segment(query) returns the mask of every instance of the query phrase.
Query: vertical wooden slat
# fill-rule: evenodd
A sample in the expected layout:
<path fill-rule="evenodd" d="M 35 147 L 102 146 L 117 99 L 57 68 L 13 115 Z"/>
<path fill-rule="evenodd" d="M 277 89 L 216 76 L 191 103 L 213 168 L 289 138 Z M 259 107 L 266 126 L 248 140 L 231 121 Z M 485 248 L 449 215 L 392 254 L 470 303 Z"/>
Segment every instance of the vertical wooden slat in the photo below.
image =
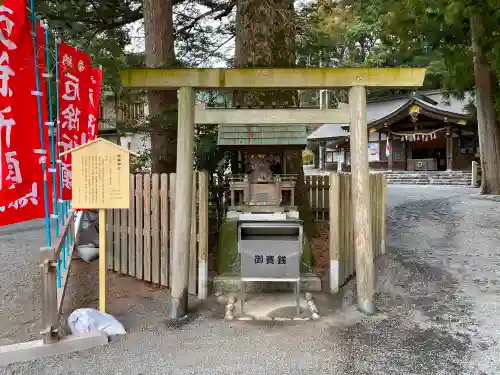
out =
<path fill-rule="evenodd" d="M 121 252 L 120 254 L 121 246 L 121 221 L 120 210 L 114 208 L 113 212 L 114 228 L 114 243 L 113 260 L 114 258 L 113 265 L 113 270 L 117 272 L 121 272 Z"/>
<path fill-rule="evenodd" d="M 351 203 L 349 213 L 350 220 L 351 226 L 349 231 L 351 248 L 350 257 L 351 264 L 350 269 L 350 276 L 354 275 L 356 271 L 356 249 L 354 232 L 355 220 L 355 216 L 356 214 L 354 210 L 353 204 Z M 350 176 L 349 191 L 350 202 L 352 202 L 354 198 L 353 194 L 354 186 L 354 182 L 353 177 L 351 172 Z"/>
<path fill-rule="evenodd" d="M 330 193 L 329 195 L 330 189 L 330 184 L 331 176 L 327 175 L 326 177 L 325 175 L 324 190 L 325 188 L 324 199 L 324 207 L 327 209 L 329 209 L 330 205 Z M 324 220 L 329 220 L 329 213 L 327 212 L 326 211 Z M 336 177 L 337 179 L 339 178 L 337 177 Z"/>
<path fill-rule="evenodd" d="M 130 208 L 128 211 L 128 222 L 129 226 L 128 231 L 128 275 L 135 276 L 136 269 L 135 258 L 135 237 L 136 239 L 135 226 L 136 215 L 135 208 L 135 175 L 131 174 L 130 177 L 130 185 L 131 189 L 130 200 Z"/>
<path fill-rule="evenodd" d="M 312 176 L 313 188 L 313 203 L 314 207 L 315 219 L 318 220 L 319 218 L 318 213 L 319 215 L 318 208 L 318 203 L 319 187 L 318 185 L 320 176 Z"/>
<path fill-rule="evenodd" d="M 339 228 L 340 218 L 339 179 L 339 175 L 335 173 L 331 173 L 329 180 L 329 205 L 328 210 L 330 227 L 329 228 L 329 251 L 330 283 L 330 293 L 337 293 L 340 287 L 339 270 L 339 254 L 340 256 L 339 248 L 340 238 Z"/>
<path fill-rule="evenodd" d="M 372 229 L 371 227 L 372 237 L 372 244 L 374 256 L 376 256 L 377 251 L 377 247 L 373 247 L 377 240 L 376 235 L 377 222 L 376 217 L 376 206 L 377 180 L 375 175 L 371 174 L 369 180 L 370 190 L 369 190 L 371 198 L 370 206 L 370 210 L 372 218 L 371 220 Z"/>
<path fill-rule="evenodd" d="M 312 183 L 311 176 L 305 176 L 305 180 L 308 188 L 307 190 L 309 194 L 309 205 L 313 211 L 313 205 L 312 192 L 313 188 Z"/>
<path fill-rule="evenodd" d="M 172 277 L 173 255 L 173 244 L 174 226 L 175 222 L 174 218 L 175 208 L 175 196 L 176 178 L 176 174 L 172 173 L 169 177 L 169 196 L 170 202 L 169 204 L 170 210 L 169 243 L 169 262 L 170 266 L 169 271 L 169 286 L 171 286 L 172 281 Z"/>
<path fill-rule="evenodd" d="M 343 186 L 343 173 L 338 173 L 339 194 L 339 198 L 338 202 L 339 206 L 339 221 L 338 225 L 339 237 L 338 243 L 339 253 L 338 257 L 339 261 L 339 286 L 343 285 L 343 224 L 344 220 L 345 220 L 343 207 L 344 203 Z"/>
<path fill-rule="evenodd" d="M 341 278 L 341 282 L 343 285 L 347 278 L 346 274 L 347 270 L 347 257 L 346 257 L 348 249 L 347 236 L 348 221 L 347 215 L 346 208 L 348 204 L 350 204 L 346 195 L 346 177 L 345 173 L 340 175 L 341 189 L 341 226 L 341 254 L 340 259 L 341 263 L 340 266 L 342 275 Z"/>
<path fill-rule="evenodd" d="M 345 260 L 346 264 L 345 269 L 345 273 L 346 281 L 350 277 L 351 273 L 351 253 L 355 251 L 350 240 L 350 231 L 352 227 L 350 213 L 352 209 L 352 203 L 350 195 L 350 191 L 351 175 L 347 173 L 345 182 L 346 184 L 345 189 L 346 201 L 349 203 L 346 205 L 345 212 L 346 226 L 345 230 L 346 246 L 346 258 Z"/>
<path fill-rule="evenodd" d="M 152 241 L 151 232 L 151 174 L 145 174 L 143 182 L 143 196 L 144 218 L 143 216 L 144 224 L 144 229 L 143 233 L 144 241 L 143 264 L 144 270 L 144 274 L 143 279 L 146 281 L 151 281 L 151 239 Z"/>
<path fill-rule="evenodd" d="M 135 254 L 136 266 L 136 276 L 138 279 L 142 279 L 144 274 L 143 269 L 143 174 L 136 174 L 136 183 L 135 187 L 136 191 L 136 201 L 135 205 L 136 209 L 136 250 Z"/>
<path fill-rule="evenodd" d="M 374 237 L 376 238 L 376 242 L 374 245 L 375 257 L 379 256 L 380 250 L 380 209 L 381 197 L 380 193 L 381 185 L 380 187 L 381 178 L 380 180 L 381 175 L 380 174 L 375 177 L 375 192 L 374 196 L 375 200 L 375 204 L 373 208 L 375 215 L 375 219 L 376 221 Z"/>
<path fill-rule="evenodd" d="M 198 173 L 194 171 L 193 179 L 191 207 L 191 228 L 190 237 L 191 235 L 190 244 L 189 269 L 189 275 L 188 290 L 189 294 L 196 295 L 197 293 L 197 181 Z"/>
<path fill-rule="evenodd" d="M 113 260 L 114 238 L 114 229 L 113 214 L 113 210 L 109 209 L 106 212 L 106 228 L 102 228 L 101 223 L 100 224 L 99 230 L 106 230 L 107 240 L 107 244 L 106 248 L 107 254 L 107 266 L 108 270 L 113 270 Z"/>
<path fill-rule="evenodd" d="M 121 274 L 128 274 L 128 210 L 124 209 L 119 210 L 121 219 L 121 252 L 120 250 L 121 256 Z"/>
<path fill-rule="evenodd" d="M 106 255 L 107 257 L 107 251 L 105 247 L 106 240 L 104 232 L 99 232 L 99 244 L 104 246 L 104 248 L 100 247 L 99 250 L 99 257 L 98 264 L 99 262 L 98 277 L 98 299 L 99 311 L 105 313 L 108 299 L 107 296 L 107 277 L 108 273 Z M 106 209 L 99 209 L 99 222 L 105 226 L 106 218 Z M 65 296 L 61 295 L 61 303 L 60 307 L 62 307 L 63 297 Z"/>
<path fill-rule="evenodd" d="M 381 248 L 382 240 L 382 230 L 384 225 L 385 217 L 383 213 L 384 200 L 383 196 L 384 184 L 384 176 L 380 174 L 379 183 L 380 184 L 379 191 L 379 197 L 378 214 L 379 218 L 378 233 L 378 242 L 377 246 L 378 250 L 378 254 L 376 255 L 381 255 L 382 253 L 382 246 Z"/>
<path fill-rule="evenodd" d="M 207 298 L 208 274 L 208 242 L 209 232 L 208 209 L 208 201 L 209 197 L 208 190 L 208 172 L 200 172 L 199 178 L 198 201 L 199 208 L 198 223 L 199 223 L 198 230 L 198 257 L 199 261 L 198 284 L 198 298 L 202 300 Z"/>
<path fill-rule="evenodd" d="M 160 201 L 159 197 L 160 193 L 160 178 L 159 174 L 153 174 L 152 177 L 151 202 L 151 227 L 152 243 L 151 266 L 152 270 L 151 277 L 153 283 L 158 284 L 160 283 L 160 218 L 159 214 L 160 208 Z"/>
<path fill-rule="evenodd" d="M 374 189 L 374 195 L 375 203 L 373 208 L 375 220 L 376 221 L 375 226 L 375 231 L 374 236 L 376 240 L 375 241 L 374 247 L 375 259 L 379 255 L 380 245 L 380 241 L 379 243 L 380 237 L 379 238 L 380 230 L 380 214 L 379 210 L 380 204 L 380 176 L 382 175 L 377 175 L 374 180 L 375 184 Z"/>
<path fill-rule="evenodd" d="M 163 173 L 160 177 L 160 220 L 161 226 L 160 249 L 160 284 L 167 287 L 169 284 L 169 236 L 169 213 L 168 190 L 168 174 Z"/>
<path fill-rule="evenodd" d="M 386 240 L 387 230 L 386 226 L 387 214 L 387 206 L 386 208 L 387 200 L 387 193 L 388 195 L 387 186 L 387 180 L 385 176 L 383 178 L 382 203 L 382 208 L 381 206 L 382 214 L 381 239 L 381 245 L 380 243 L 381 250 L 381 254 L 385 254 L 386 252 Z"/>
<path fill-rule="evenodd" d="M 318 213 L 317 216 L 317 220 L 323 220 L 323 213 L 324 215 L 323 206 L 323 175 L 319 176 L 317 176 L 317 199 L 316 197 L 317 203 L 317 209 Z"/>
<path fill-rule="evenodd" d="M 354 275 L 356 271 L 356 239 L 354 233 L 356 211 L 355 213 L 354 208 L 351 204 L 350 218 L 352 224 L 350 233 L 351 239 L 351 245 L 353 250 L 351 253 L 351 275 Z M 352 203 L 354 199 L 354 180 L 351 172 L 350 194 L 351 200 Z"/>

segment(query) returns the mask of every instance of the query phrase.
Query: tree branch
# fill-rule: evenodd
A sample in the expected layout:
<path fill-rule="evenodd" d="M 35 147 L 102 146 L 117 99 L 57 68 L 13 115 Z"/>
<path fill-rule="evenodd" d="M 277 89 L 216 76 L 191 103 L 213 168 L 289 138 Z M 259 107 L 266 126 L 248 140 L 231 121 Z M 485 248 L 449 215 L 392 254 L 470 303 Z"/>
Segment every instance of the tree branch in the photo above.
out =
<path fill-rule="evenodd" d="M 206 12 L 196 17 L 192 18 L 191 22 L 185 26 L 176 30 L 176 35 L 183 34 L 189 32 L 197 23 L 203 19 L 216 13 L 221 12 L 213 18 L 215 20 L 219 20 L 224 17 L 230 14 L 235 5 L 231 3 L 230 4 L 218 5 Z"/>
<path fill-rule="evenodd" d="M 98 2 L 92 0 L 92 11 L 83 14 L 69 15 L 64 11 L 51 9 L 44 14 L 49 20 L 72 23 L 80 23 L 88 25 L 100 31 L 106 31 L 119 28 L 140 20 L 143 18 L 143 10 L 141 5 L 136 9 L 132 9 L 132 4 L 128 1 L 122 5 L 124 9 L 117 9 L 115 10 L 120 16 L 110 19 L 109 16 L 104 16 L 102 10 L 104 9 L 98 6 Z M 191 23 L 176 32 L 181 33 L 191 30 L 198 21 L 215 14 L 214 20 L 219 20 L 229 15 L 236 5 L 234 0 L 231 0 L 223 4 L 215 2 L 212 0 L 198 0 L 198 3 L 211 9 L 199 16 L 195 17 Z M 181 4 L 188 0 L 172 0 L 173 6 Z"/>
<path fill-rule="evenodd" d="M 224 46 L 228 43 L 233 39 L 236 37 L 232 35 L 214 48 L 212 51 L 211 50 L 208 56 L 207 56 L 202 60 L 197 63 L 196 66 L 199 66 L 204 63 L 209 59 Z"/>

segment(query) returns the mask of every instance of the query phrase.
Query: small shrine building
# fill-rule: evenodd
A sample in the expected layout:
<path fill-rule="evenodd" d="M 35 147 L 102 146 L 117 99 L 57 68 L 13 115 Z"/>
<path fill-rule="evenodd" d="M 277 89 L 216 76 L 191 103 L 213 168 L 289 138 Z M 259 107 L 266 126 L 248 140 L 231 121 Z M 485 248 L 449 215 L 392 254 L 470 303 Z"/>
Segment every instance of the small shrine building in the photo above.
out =
<path fill-rule="evenodd" d="M 470 101 L 470 94 L 462 100 L 454 98 L 445 98 L 440 91 L 428 91 L 419 94 L 415 93 L 409 96 L 376 100 L 367 103 L 369 147 L 368 153 L 370 169 L 375 170 L 402 171 L 466 171 L 471 169 L 472 162 L 478 157 L 479 145 L 477 133 L 477 122 L 469 113 L 466 107 Z M 349 124 L 324 124 L 307 138 L 309 142 L 318 142 L 322 155 L 320 169 L 350 171 Z"/>
<path fill-rule="evenodd" d="M 225 150 L 238 152 L 238 173 L 230 176 L 231 198 L 231 207 L 237 211 L 244 206 L 265 206 L 287 208 L 285 211 L 294 210 L 294 191 L 296 175 L 290 173 L 287 163 L 287 154 L 293 152 L 301 152 L 306 146 L 306 126 L 289 124 L 253 125 L 244 126 L 238 125 L 220 124 L 218 134 L 218 146 Z"/>

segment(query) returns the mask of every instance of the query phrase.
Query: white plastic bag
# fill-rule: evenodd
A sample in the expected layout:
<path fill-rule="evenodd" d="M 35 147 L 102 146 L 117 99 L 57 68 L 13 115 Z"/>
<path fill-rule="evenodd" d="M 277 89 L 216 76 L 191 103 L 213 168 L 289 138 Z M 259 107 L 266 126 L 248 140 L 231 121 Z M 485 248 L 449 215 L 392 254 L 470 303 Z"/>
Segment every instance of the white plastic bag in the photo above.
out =
<path fill-rule="evenodd" d="M 122 324 L 119 322 L 112 316 L 106 313 L 101 312 L 91 308 L 81 308 L 72 312 L 68 319 L 68 324 L 73 334 L 92 332 L 97 331 L 102 331 L 109 335 L 124 335 L 126 332 Z"/>
<path fill-rule="evenodd" d="M 89 263 L 90 262 L 98 258 L 99 254 L 99 247 L 95 247 L 92 243 L 87 245 L 81 245 L 77 247 L 77 252 L 79 257 L 83 260 Z"/>

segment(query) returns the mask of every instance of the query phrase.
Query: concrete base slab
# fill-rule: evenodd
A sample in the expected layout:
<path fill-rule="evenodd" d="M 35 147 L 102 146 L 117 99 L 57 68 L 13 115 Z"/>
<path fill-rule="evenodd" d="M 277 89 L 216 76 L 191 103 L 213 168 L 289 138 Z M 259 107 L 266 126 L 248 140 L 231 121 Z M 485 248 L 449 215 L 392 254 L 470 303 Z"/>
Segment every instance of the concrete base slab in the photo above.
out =
<path fill-rule="evenodd" d="M 245 290 L 249 293 L 274 292 L 293 292 L 295 285 L 291 283 L 269 282 L 245 282 Z M 217 275 L 212 280 L 212 285 L 214 293 L 220 293 L 224 294 L 234 292 L 238 292 L 240 289 L 240 279 L 238 275 Z M 317 274 L 301 274 L 301 284 L 300 286 L 301 292 L 322 292 L 322 280 Z"/>
<path fill-rule="evenodd" d="M 53 344 L 44 344 L 43 340 L 39 340 L 4 346 L 0 346 L 0 366 L 5 366 L 9 364 L 37 359 L 45 357 L 83 350 L 104 345 L 108 343 L 108 336 L 102 332 L 91 332 L 82 334 L 65 337 L 58 342 Z"/>
<path fill-rule="evenodd" d="M 297 313 L 295 296 L 291 293 L 267 293 L 265 294 L 247 294 L 243 313 L 241 310 L 241 302 L 238 300 L 235 305 L 234 315 L 236 320 L 256 320 L 267 321 L 271 320 L 280 321 L 304 321 L 312 319 L 312 314 L 306 300 L 302 297 L 300 300 L 300 314 Z"/>

